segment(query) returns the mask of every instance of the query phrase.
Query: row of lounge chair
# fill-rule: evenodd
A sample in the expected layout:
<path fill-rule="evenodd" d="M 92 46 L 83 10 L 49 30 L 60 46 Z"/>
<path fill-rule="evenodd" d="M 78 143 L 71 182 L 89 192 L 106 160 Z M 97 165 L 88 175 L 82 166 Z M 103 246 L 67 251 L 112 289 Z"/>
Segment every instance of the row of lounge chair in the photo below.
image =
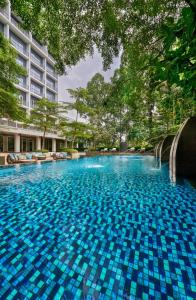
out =
<path fill-rule="evenodd" d="M 137 152 L 143 153 L 147 150 L 144 148 L 140 148 L 142 149 L 137 150 L 133 147 L 131 148 L 130 148 L 125 151 L 122 152 L 128 152 L 132 153 Z M 115 148 L 110 149 L 106 148 L 99 150 L 102 152 L 117 152 L 117 149 Z"/>
<path fill-rule="evenodd" d="M 67 152 L 60 152 L 54 153 L 50 155 L 40 152 L 34 152 L 30 153 L 9 153 L 7 156 L 7 162 L 8 164 L 23 163 L 28 163 L 40 161 L 49 160 L 54 160 L 65 159 L 69 158 L 67 154 Z"/>
<path fill-rule="evenodd" d="M 145 149 L 144 147 L 137 150 L 133 147 L 126 150 L 126 152 L 128 152 L 132 153 L 137 152 L 144 153 L 146 151 L 146 147 Z"/>

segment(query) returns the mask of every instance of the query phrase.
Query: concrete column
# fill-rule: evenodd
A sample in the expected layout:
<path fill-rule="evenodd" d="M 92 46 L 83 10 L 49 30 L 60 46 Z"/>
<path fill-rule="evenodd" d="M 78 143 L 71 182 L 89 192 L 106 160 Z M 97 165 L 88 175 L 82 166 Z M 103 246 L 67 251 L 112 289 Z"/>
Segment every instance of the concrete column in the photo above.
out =
<path fill-rule="evenodd" d="M 14 152 L 20 152 L 20 135 L 19 134 L 15 134 L 14 137 Z"/>
<path fill-rule="evenodd" d="M 67 148 L 67 140 L 65 140 L 64 143 L 64 147 Z"/>
<path fill-rule="evenodd" d="M 56 139 L 53 138 L 52 141 L 52 152 L 56 152 Z"/>
<path fill-rule="evenodd" d="M 44 70 L 43 79 L 45 84 L 43 90 L 43 97 L 46 98 L 47 98 L 47 94 L 46 91 L 47 91 L 46 84 L 47 86 L 46 80 L 47 82 L 46 77 L 46 66 L 47 62 L 46 64 L 46 58 L 44 58 L 43 62 L 43 66 Z"/>
<path fill-rule="evenodd" d="M 3 152 L 7 152 L 8 150 L 8 137 L 7 136 L 3 136 Z"/>
<path fill-rule="evenodd" d="M 37 136 L 36 137 L 36 150 L 40 150 L 41 148 L 41 137 Z"/>

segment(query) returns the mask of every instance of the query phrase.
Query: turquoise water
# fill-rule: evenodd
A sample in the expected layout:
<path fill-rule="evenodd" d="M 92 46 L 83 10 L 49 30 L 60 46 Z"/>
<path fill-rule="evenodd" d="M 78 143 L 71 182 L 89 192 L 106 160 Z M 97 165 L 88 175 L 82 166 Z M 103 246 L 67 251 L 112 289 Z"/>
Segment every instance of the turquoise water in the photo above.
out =
<path fill-rule="evenodd" d="M 157 169 L 154 158 L 150 156 L 128 156 L 103 156 L 92 158 L 86 158 L 74 161 L 62 161 L 1 169 L 0 176 L 0 299 L 187 299 L 196 299 L 195 266 L 195 210 L 196 190 L 183 180 L 176 184 L 171 183 L 168 176 L 168 165 L 163 165 L 161 169 Z"/>

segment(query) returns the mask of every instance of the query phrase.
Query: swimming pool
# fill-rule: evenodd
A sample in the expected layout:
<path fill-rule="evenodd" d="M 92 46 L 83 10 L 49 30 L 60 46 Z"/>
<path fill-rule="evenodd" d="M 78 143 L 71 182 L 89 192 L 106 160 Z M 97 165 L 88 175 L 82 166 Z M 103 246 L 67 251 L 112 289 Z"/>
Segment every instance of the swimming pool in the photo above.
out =
<path fill-rule="evenodd" d="M 175 185 L 169 182 L 167 165 L 163 165 L 161 169 L 157 169 L 154 158 L 150 156 L 128 156 L 101 156 L 73 161 L 63 161 L 2 169 L 0 171 L 0 299 L 136 299 L 194 299 L 196 294 L 196 285 L 194 275 L 195 208 L 196 190 L 191 187 L 188 182 L 182 181 Z"/>

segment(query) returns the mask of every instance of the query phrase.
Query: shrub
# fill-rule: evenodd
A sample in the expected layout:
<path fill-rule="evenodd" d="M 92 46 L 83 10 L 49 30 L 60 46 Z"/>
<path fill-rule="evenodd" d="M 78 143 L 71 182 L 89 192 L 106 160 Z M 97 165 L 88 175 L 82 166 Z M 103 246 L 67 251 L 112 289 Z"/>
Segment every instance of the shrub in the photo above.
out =
<path fill-rule="evenodd" d="M 94 147 L 88 147 L 88 151 L 96 151 L 96 148 Z"/>
<path fill-rule="evenodd" d="M 79 151 L 77 152 L 82 152 L 87 148 L 82 147 L 74 148 Z"/>
<path fill-rule="evenodd" d="M 78 153 L 78 150 L 70 148 L 61 148 L 60 150 L 61 152 L 74 153 Z"/>
<path fill-rule="evenodd" d="M 37 150 L 33 151 L 35 152 L 48 153 L 50 151 L 47 149 L 39 149 Z"/>

